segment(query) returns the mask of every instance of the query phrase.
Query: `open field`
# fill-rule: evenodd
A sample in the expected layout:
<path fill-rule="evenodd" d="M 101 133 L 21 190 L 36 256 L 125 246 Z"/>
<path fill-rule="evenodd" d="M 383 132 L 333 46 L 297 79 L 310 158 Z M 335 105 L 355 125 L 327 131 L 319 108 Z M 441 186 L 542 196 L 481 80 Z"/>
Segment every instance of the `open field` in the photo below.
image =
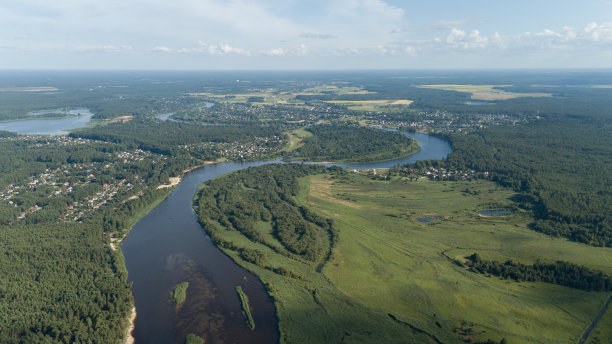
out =
<path fill-rule="evenodd" d="M 356 95 L 375 94 L 375 92 L 371 92 L 364 90 L 360 87 L 350 86 L 323 85 L 295 92 L 280 91 L 276 89 L 270 89 L 258 92 L 246 93 L 219 94 L 206 92 L 186 93 L 187 96 L 194 97 L 202 97 L 212 99 L 218 102 L 231 103 L 250 103 L 256 105 L 273 105 L 277 104 L 304 105 L 304 101 L 295 97 L 302 95 L 306 96 L 321 95 Z M 412 101 L 400 101 L 393 105 L 409 105 Z M 383 102 L 388 105 L 395 101 L 384 101 L 373 101 L 370 105 L 376 104 L 379 102 Z"/>
<path fill-rule="evenodd" d="M 307 89 L 306 88 L 303 92 L 298 94 L 311 95 L 319 95 L 323 94 L 330 93 L 341 95 L 358 95 L 369 94 L 373 94 L 377 93 L 365 90 L 360 87 L 350 86 L 325 85 L 319 86 Z"/>
<path fill-rule="evenodd" d="M 282 92 L 278 92 L 275 90 L 270 90 L 265 92 L 242 93 L 230 94 L 219 94 L 203 92 L 199 93 L 187 93 L 188 96 L 195 97 L 202 97 L 214 100 L 215 101 L 225 103 L 250 103 L 256 105 L 269 105 L 282 104 L 303 105 L 304 102 L 295 98 L 295 96 L 301 93 Z"/>
<path fill-rule="evenodd" d="M 589 336 L 585 343 L 592 344 L 607 344 L 612 343 L 612 305 L 609 305 L 606 311 L 592 331 Z"/>
<path fill-rule="evenodd" d="M 301 178 L 296 203 L 332 220 L 339 234 L 330 259 L 323 265 L 289 257 L 268 245 L 253 242 L 237 231 L 221 231 L 223 239 L 238 247 L 244 247 L 262 252 L 267 266 L 281 266 L 302 277 L 290 278 L 245 261 L 237 251 L 224 250 L 238 263 L 257 274 L 264 282 L 277 305 L 283 342 L 337 342 L 346 337 L 355 342 L 370 342 L 375 339 L 386 342 L 433 342 L 454 343 L 463 340 L 484 341 L 505 339 L 509 342 L 576 343 L 606 301 L 609 293 L 588 292 L 544 283 L 516 282 L 473 273 L 454 262 L 477 251 L 484 259 L 502 261 L 509 259 L 527 264 L 540 260 L 547 262 L 563 260 L 612 274 L 612 249 L 592 247 L 539 234 L 528 229 L 529 215 L 520 210 L 509 216 L 480 217 L 477 211 L 485 209 L 513 208 L 512 192 L 487 181 L 469 182 L 409 182 L 405 180 L 377 181 L 361 175 L 336 176 L 326 174 Z M 267 242 L 277 242 L 272 246 L 281 247 L 269 222 L 260 221 L 256 227 Z M 422 217 L 441 217 L 438 221 L 423 224 L 416 220 Z M 609 333 L 608 324 L 596 329 L 600 339 Z"/>
<path fill-rule="evenodd" d="M 300 202 L 335 220 L 340 232 L 340 238 L 332 259 L 323 271 L 338 289 L 367 306 L 384 308 L 410 322 L 421 323 L 431 332 L 471 328 L 472 337 L 479 340 L 507 338 L 509 342 L 575 342 L 598 312 L 608 294 L 588 292 L 542 283 L 513 282 L 474 274 L 455 264 L 451 260 L 476 252 L 488 259 L 503 261 L 510 259 L 530 264 L 539 259 L 546 261 L 564 260 L 612 273 L 612 249 L 595 248 L 541 235 L 526 228 L 529 219 L 519 211 L 511 216 L 482 218 L 477 215 L 477 211 L 489 207 L 506 207 L 512 205 L 508 199 L 513 193 L 488 182 L 457 182 L 437 183 L 426 181 L 407 183 L 396 180 L 389 182 L 374 182 L 356 175 L 350 183 L 334 181 L 329 188 L 330 178 L 318 175 L 309 181 L 308 191 L 300 193 Z M 416 218 L 440 216 L 442 220 L 426 224 L 417 222 Z M 436 321 L 442 325 L 440 330 L 432 326 Z M 317 187 L 324 182 L 325 188 Z"/>
<path fill-rule="evenodd" d="M 506 100 L 523 97 L 549 97 L 553 95 L 549 93 L 521 93 L 509 92 L 499 89 L 501 87 L 509 87 L 513 85 L 468 85 L 470 84 L 462 85 L 447 85 L 441 84 L 439 85 L 422 85 L 418 87 L 422 88 L 437 89 L 451 91 L 463 92 L 472 94 L 471 98 L 477 100 L 495 101 L 496 100 Z"/>
<path fill-rule="evenodd" d="M 289 141 L 288 145 L 285 146 L 283 150 L 287 152 L 292 152 L 299 148 L 303 145 L 302 141 L 304 138 L 313 136 L 313 134 L 304 128 L 300 128 L 294 130 L 287 133 Z"/>
<path fill-rule="evenodd" d="M 385 107 L 394 106 L 408 106 L 414 102 L 410 100 L 374 100 L 360 101 L 338 100 L 334 101 L 325 101 L 325 103 L 347 106 L 349 110 L 366 111 L 374 111 L 379 110 Z"/>

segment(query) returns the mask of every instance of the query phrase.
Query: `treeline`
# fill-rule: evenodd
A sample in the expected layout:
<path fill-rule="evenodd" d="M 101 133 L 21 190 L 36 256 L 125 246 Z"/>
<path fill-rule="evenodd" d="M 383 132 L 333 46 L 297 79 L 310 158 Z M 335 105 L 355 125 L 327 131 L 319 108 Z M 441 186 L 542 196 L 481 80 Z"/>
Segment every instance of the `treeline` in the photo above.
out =
<path fill-rule="evenodd" d="M 114 123 L 104 126 L 98 126 L 77 130 L 71 133 L 70 136 L 122 144 L 165 155 L 178 156 L 192 154 L 203 160 L 210 160 L 217 156 L 213 150 L 200 152 L 190 151 L 184 148 L 189 145 L 206 142 L 227 143 L 252 139 L 256 137 L 282 137 L 282 130 L 271 126 L 237 125 L 212 126 L 170 121 L 158 121 L 149 119 L 131 120 L 127 123 Z"/>
<path fill-rule="evenodd" d="M 0 231 L 0 315 L 0 343 L 119 343 L 124 335 L 132 297 L 120 254 L 110 250 L 106 244 L 107 238 L 100 227 L 83 224 L 43 224 L 45 225 L 3 227 Z"/>
<path fill-rule="evenodd" d="M 566 237 L 576 241 L 592 245 L 612 247 L 612 148 L 612 120 L 550 116 L 542 120 L 519 126 L 495 127 L 463 135 L 457 133 L 446 137 L 451 140 L 453 149 L 446 160 L 432 163 L 450 168 L 469 169 L 489 172 L 489 178 L 504 186 L 510 187 L 519 193 L 515 198 L 519 205 L 533 210 L 536 220 L 532 225 L 533 229 L 550 235 Z"/>
<path fill-rule="evenodd" d="M 125 161 L 117 155 L 127 149 L 125 145 L 98 142 L 78 142 L 74 140 L 41 136 L 37 138 L 12 137 L 0 141 L 0 194 L 11 188 L 16 191 L 10 199 L 0 200 L 0 315 L 0 343 L 119 343 L 125 334 L 132 296 L 121 254 L 108 248 L 109 236 L 122 237 L 135 221 L 135 216 L 146 210 L 154 203 L 168 194 L 169 189 L 157 189 L 157 185 L 167 182 L 169 176 L 179 175 L 194 162 L 187 159 L 162 159 L 159 155 L 141 154 L 142 158 Z M 104 184 L 116 184 L 124 180 L 133 182 L 132 190 L 125 187 L 94 212 L 87 201 L 103 189 Z M 63 222 L 59 217 L 77 203 L 84 205 L 85 213 L 79 221 Z M 47 173 L 48 183 L 29 187 L 30 180 L 41 178 L 40 173 Z M 16 222 L 17 215 L 34 207 L 39 209 Z M 55 193 L 60 187 L 65 190 L 65 181 L 74 189 L 70 192 Z M 94 172 L 95 178 L 87 177 Z"/>
<path fill-rule="evenodd" d="M 297 157 L 301 160 L 318 161 L 349 162 L 369 162 L 389 160 L 409 155 L 418 150 L 418 144 L 409 137 L 398 132 L 362 127 L 355 124 L 326 124 L 322 125 L 316 125 L 306 128 L 314 135 L 303 139 L 303 146 L 298 149 Z"/>
<path fill-rule="evenodd" d="M 600 271 L 592 270 L 586 267 L 562 261 L 558 261 L 553 264 L 546 264 L 538 261 L 532 265 L 526 265 L 509 260 L 503 263 L 495 261 L 490 261 L 484 260 L 476 253 L 467 257 L 470 270 L 478 272 L 482 274 L 489 274 L 507 279 L 511 279 L 517 281 L 542 282 L 564 286 L 587 291 L 608 291 L 612 290 L 612 278 Z"/>
<path fill-rule="evenodd" d="M 293 198 L 297 193 L 299 188 L 298 178 L 327 171 L 325 167 L 313 165 L 283 164 L 272 164 L 239 171 L 207 182 L 198 193 L 198 217 L 204 228 L 214 242 L 219 246 L 239 252 L 242 258 L 254 264 L 266 267 L 265 256 L 260 252 L 251 248 L 241 248 L 223 240 L 218 232 L 225 230 L 236 230 L 253 242 L 265 245 L 276 252 L 289 257 L 314 262 L 321 261 L 330 250 L 335 233 L 332 221 L 321 217 L 296 204 Z M 280 274 L 291 274 L 281 268 L 270 268 Z"/>

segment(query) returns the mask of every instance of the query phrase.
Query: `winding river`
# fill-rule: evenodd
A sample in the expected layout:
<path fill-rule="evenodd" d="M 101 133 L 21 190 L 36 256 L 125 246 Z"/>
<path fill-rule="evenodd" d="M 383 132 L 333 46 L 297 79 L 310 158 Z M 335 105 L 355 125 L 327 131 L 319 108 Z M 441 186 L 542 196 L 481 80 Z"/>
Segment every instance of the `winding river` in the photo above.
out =
<path fill-rule="evenodd" d="M 275 308 L 272 300 L 266 292 L 262 283 L 253 275 L 240 267 L 213 245 L 200 226 L 192 207 L 192 200 L 199 185 L 206 181 L 233 171 L 280 161 L 267 161 L 239 163 L 235 162 L 223 163 L 205 166 L 186 174 L 183 180 L 165 201 L 141 219 L 133 228 L 121 245 L 133 292 L 137 314 L 133 335 L 137 344 L 150 343 L 182 343 L 188 333 L 205 336 L 207 343 L 221 342 L 226 343 L 275 343 L 279 341 L 278 323 L 275 314 Z M 446 157 L 451 149 L 448 142 L 432 136 L 416 133 L 405 133 L 418 140 L 422 150 L 406 158 L 370 164 L 340 164 L 347 168 L 381 168 L 414 162 L 418 160 L 439 159 Z M 235 290 L 240 284 L 249 297 L 256 329 L 252 331 L 246 327 Z M 184 281 L 190 282 L 187 301 L 180 308 L 169 301 L 170 292 L 175 285 Z"/>

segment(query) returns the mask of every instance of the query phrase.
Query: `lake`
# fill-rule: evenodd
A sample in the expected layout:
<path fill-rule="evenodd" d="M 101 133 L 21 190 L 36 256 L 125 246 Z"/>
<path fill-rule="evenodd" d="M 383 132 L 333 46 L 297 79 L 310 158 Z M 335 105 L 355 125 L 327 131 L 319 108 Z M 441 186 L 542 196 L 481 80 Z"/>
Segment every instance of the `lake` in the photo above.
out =
<path fill-rule="evenodd" d="M 175 112 L 168 112 L 170 113 L 165 113 L 157 115 L 156 114 L 156 118 L 157 118 L 164 121 L 168 120 L 174 113 Z M 212 102 L 204 102 L 204 107 L 209 108 L 213 107 L 216 104 Z M 169 119 L 172 120 L 174 119 Z"/>
<path fill-rule="evenodd" d="M 30 119 L 4 122 L 0 122 L 0 130 L 10 131 L 20 134 L 58 135 L 66 135 L 68 130 L 70 130 L 85 127 L 90 120 L 93 114 L 87 109 L 81 108 L 68 111 L 72 116 L 64 118 L 52 119 Z M 50 110 L 32 113 L 34 116 L 62 112 L 57 110 Z"/>
<path fill-rule="evenodd" d="M 489 216 L 493 216 L 508 215 L 512 214 L 512 211 L 508 210 L 484 210 L 479 212 L 480 215 Z"/>

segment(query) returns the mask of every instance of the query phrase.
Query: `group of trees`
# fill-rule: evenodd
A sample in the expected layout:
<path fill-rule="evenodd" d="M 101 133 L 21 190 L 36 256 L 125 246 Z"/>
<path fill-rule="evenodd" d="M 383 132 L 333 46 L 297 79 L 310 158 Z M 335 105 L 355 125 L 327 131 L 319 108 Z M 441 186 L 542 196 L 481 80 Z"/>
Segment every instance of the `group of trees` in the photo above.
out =
<path fill-rule="evenodd" d="M 538 261 L 532 265 L 526 265 L 509 260 L 503 263 L 495 261 L 490 261 L 484 260 L 476 253 L 467 257 L 468 261 L 468 265 L 472 271 L 476 271 L 482 274 L 489 274 L 507 279 L 512 279 L 516 281 L 542 282 L 560 285 L 582 290 L 593 291 L 608 291 L 612 290 L 612 278 L 599 271 L 592 270 L 586 267 L 563 261 L 558 261 L 553 264 L 546 264 Z"/>
<path fill-rule="evenodd" d="M 518 192 L 515 200 L 523 207 L 532 209 L 536 219 L 532 225 L 533 229 L 550 235 L 561 236 L 592 245 L 612 247 L 612 194 L 611 190 L 612 180 L 612 121 L 608 119 L 580 118 L 550 116 L 544 119 L 519 126 L 495 127 L 466 134 L 453 134 L 448 136 L 452 143 L 453 149 L 446 160 L 438 163 L 449 168 L 470 169 L 489 172 L 489 178 Z"/>
<path fill-rule="evenodd" d="M 258 265 L 264 265 L 264 256 L 256 250 L 236 247 L 220 238 L 217 232 L 223 230 L 237 230 L 253 242 L 265 245 L 277 252 L 288 256 L 315 262 L 321 260 L 330 249 L 331 244 L 329 238 L 335 236 L 332 222 L 317 215 L 304 208 L 297 205 L 293 199 L 299 189 L 298 178 L 312 174 L 322 173 L 326 171 L 325 167 L 312 165 L 284 164 L 280 165 L 274 164 L 244 170 L 207 182 L 198 195 L 198 217 L 213 241 L 220 246 L 239 251 L 243 259 Z M 267 234 L 271 229 L 272 237 Z"/>
<path fill-rule="evenodd" d="M 270 144 L 274 144 L 273 137 L 279 138 L 283 135 L 280 129 L 272 126 L 238 125 L 211 126 L 189 123 L 169 121 L 157 121 L 149 119 L 133 120 L 127 123 L 113 123 L 108 125 L 86 128 L 72 132 L 70 136 L 116 143 L 174 157 L 193 156 L 202 160 L 213 160 L 220 155 L 213 149 L 197 151 L 185 149 L 186 146 L 202 143 L 211 142 L 216 143 L 247 142 L 257 137 L 271 138 Z"/>
<path fill-rule="evenodd" d="M 123 338 L 132 301 L 132 296 L 121 254 L 110 249 L 108 243 L 110 236 L 121 237 L 132 224 L 135 216 L 169 193 L 167 189 L 157 189 L 157 185 L 165 183 L 170 175 L 179 175 L 185 169 L 192 166 L 193 162 L 186 159 L 165 159 L 159 155 L 141 154 L 142 158 L 126 161 L 118 155 L 129 147 L 122 144 L 98 142 L 83 142 L 68 138 L 37 137 L 27 138 L 5 133 L 0 135 L 0 191 L 12 188 L 15 192 L 9 200 L 0 200 L 0 315 L 0 343 L 48 342 L 67 343 L 117 343 Z M 123 180 L 134 182 L 133 189 L 124 188 L 97 210 L 75 222 L 63 222 L 58 218 L 77 202 L 87 205 L 87 200 L 102 190 L 104 184 L 115 184 Z M 39 210 L 16 222 L 16 216 L 35 204 Z M 55 190 L 65 189 L 64 182 L 69 183 L 73 191 L 56 194 Z M 47 174 L 47 184 L 40 184 L 41 173 Z M 36 186 L 28 184 L 35 179 L 39 180 Z"/>
<path fill-rule="evenodd" d="M 43 224 L 36 226 L 21 226 L 4 227 L 0 229 L 0 321 L 0 343 L 85 343 L 89 342 L 116 343 L 123 338 L 132 299 L 130 285 L 126 282 L 127 276 L 119 253 L 111 251 L 106 244 L 107 238 L 100 227 L 89 224 Z"/>
<path fill-rule="evenodd" d="M 298 149 L 297 158 L 301 160 L 318 161 L 349 162 L 368 162 L 389 160 L 409 155 L 418 150 L 418 144 L 409 137 L 398 132 L 362 127 L 356 124 L 326 124 L 322 125 L 316 125 L 306 128 L 314 135 L 303 139 L 303 146 Z"/>

